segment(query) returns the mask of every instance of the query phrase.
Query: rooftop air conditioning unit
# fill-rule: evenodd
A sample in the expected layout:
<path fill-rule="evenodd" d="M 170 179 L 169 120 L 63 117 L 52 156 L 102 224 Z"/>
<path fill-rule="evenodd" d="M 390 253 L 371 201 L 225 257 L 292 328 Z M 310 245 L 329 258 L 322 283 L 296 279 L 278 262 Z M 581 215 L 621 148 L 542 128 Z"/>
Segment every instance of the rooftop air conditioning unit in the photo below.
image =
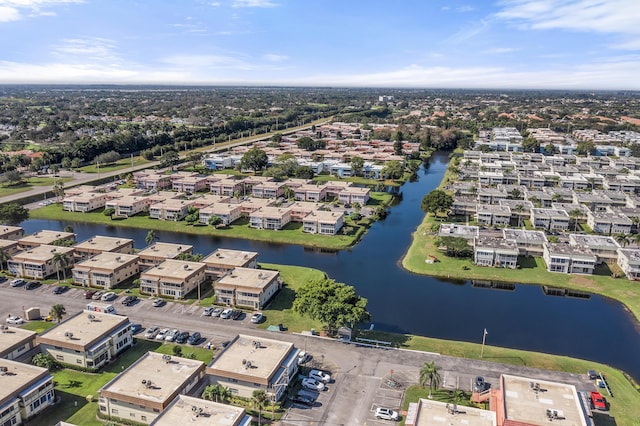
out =
<path fill-rule="evenodd" d="M 65 332 L 64 335 L 66 338 L 71 339 L 73 337 L 73 333 L 71 332 Z"/>

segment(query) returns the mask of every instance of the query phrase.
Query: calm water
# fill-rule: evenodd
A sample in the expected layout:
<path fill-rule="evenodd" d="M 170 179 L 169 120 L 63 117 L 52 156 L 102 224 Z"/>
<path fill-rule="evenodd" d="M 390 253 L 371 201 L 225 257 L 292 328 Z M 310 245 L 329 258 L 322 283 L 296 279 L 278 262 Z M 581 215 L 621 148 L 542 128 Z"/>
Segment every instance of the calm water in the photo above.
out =
<path fill-rule="evenodd" d="M 260 261 L 313 267 L 325 271 L 335 280 L 356 286 L 357 292 L 370 300 L 368 305 L 375 329 L 480 343 L 484 327 L 488 329 L 487 344 L 559 354 L 594 360 L 616 366 L 640 381 L 640 327 L 620 303 L 598 296 L 582 299 L 545 295 L 539 286 L 517 284 L 512 291 L 472 287 L 470 282 L 454 282 L 411 274 L 399 267 L 399 261 L 411 242 L 411 235 L 424 216 L 419 207 L 422 196 L 437 186 L 447 166 L 448 156 L 438 152 L 427 168 L 421 168 L 418 181 L 403 185 L 403 201 L 392 208 L 386 220 L 376 223 L 359 244 L 352 249 L 335 253 L 325 253 L 294 246 L 164 232 L 157 232 L 160 241 L 193 244 L 195 252 L 208 254 L 218 247 L 258 251 Z M 22 224 L 27 234 L 42 229 L 60 230 L 71 224 L 80 242 L 97 234 L 134 238 L 138 249 L 145 245 L 146 230 L 54 221 L 30 220 Z"/>

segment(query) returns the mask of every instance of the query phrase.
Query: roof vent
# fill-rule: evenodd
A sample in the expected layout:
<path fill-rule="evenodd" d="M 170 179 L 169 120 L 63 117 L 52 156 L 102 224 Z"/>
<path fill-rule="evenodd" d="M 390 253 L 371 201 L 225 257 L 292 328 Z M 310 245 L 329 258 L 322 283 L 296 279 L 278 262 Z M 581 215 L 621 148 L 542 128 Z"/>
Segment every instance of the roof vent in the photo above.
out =
<path fill-rule="evenodd" d="M 73 337 L 73 333 L 71 332 L 65 332 L 64 335 L 67 339 L 72 339 Z"/>
<path fill-rule="evenodd" d="M 152 381 L 147 379 L 143 379 L 141 382 L 147 389 L 152 387 L 153 385 Z"/>
<path fill-rule="evenodd" d="M 171 360 L 171 356 L 166 354 L 162 356 L 162 358 L 165 363 L 169 363 Z"/>
<path fill-rule="evenodd" d="M 87 317 L 90 321 L 92 321 L 96 318 L 94 314 L 88 314 Z"/>

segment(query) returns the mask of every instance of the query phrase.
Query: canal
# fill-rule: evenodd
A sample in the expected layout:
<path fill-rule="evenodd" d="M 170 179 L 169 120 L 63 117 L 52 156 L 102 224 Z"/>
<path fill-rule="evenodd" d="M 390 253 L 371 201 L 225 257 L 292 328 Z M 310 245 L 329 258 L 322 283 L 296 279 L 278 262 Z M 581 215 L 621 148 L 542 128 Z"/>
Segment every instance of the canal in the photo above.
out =
<path fill-rule="evenodd" d="M 218 247 L 257 251 L 262 262 L 307 266 L 325 271 L 333 279 L 355 286 L 358 293 L 367 298 L 374 329 L 480 343 L 485 327 L 488 331 L 487 344 L 577 357 L 602 362 L 624 370 L 640 382 L 640 326 L 620 303 L 597 295 L 586 298 L 576 298 L 545 295 L 540 286 L 517 284 L 498 289 L 474 285 L 470 282 L 456 282 L 408 273 L 400 265 L 400 260 L 411 242 L 411 235 L 424 217 L 419 207 L 422 197 L 438 185 L 447 166 L 447 153 L 436 153 L 427 166 L 420 169 L 417 180 L 403 185 L 401 202 L 390 209 L 388 217 L 374 225 L 355 248 L 334 253 L 327 253 L 297 246 L 156 231 L 159 240 L 194 245 L 194 252 L 208 254 Z M 97 234 L 134 238 L 138 249 L 145 245 L 146 230 L 59 221 L 29 220 L 22 224 L 27 234 L 42 229 L 60 230 L 71 224 L 80 242 Z"/>

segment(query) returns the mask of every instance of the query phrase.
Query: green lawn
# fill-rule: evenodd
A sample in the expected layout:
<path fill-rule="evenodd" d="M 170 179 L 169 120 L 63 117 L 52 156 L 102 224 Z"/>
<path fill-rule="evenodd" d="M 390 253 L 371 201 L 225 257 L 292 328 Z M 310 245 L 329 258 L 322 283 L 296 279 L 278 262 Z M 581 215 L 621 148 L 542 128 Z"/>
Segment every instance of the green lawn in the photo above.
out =
<path fill-rule="evenodd" d="M 114 163 L 106 165 L 102 165 L 98 168 L 95 164 L 85 166 L 78 169 L 78 171 L 89 173 L 105 173 L 113 171 L 120 170 L 132 167 L 132 163 L 131 158 L 124 158 Z M 150 162 L 139 156 L 133 158 L 133 167 L 149 163 Z"/>
<path fill-rule="evenodd" d="M 28 321 L 20 327 L 27 330 L 33 331 L 39 334 L 52 328 L 58 324 L 56 322 L 38 321 Z M 46 314 L 45 312 L 41 314 Z"/>
<path fill-rule="evenodd" d="M 6 184 L 0 185 L 0 197 L 8 196 L 14 194 L 28 191 L 36 187 L 48 186 L 52 187 L 56 182 L 63 183 L 71 181 L 71 178 L 58 178 L 38 176 L 27 178 L 22 182 L 10 185 Z"/>

